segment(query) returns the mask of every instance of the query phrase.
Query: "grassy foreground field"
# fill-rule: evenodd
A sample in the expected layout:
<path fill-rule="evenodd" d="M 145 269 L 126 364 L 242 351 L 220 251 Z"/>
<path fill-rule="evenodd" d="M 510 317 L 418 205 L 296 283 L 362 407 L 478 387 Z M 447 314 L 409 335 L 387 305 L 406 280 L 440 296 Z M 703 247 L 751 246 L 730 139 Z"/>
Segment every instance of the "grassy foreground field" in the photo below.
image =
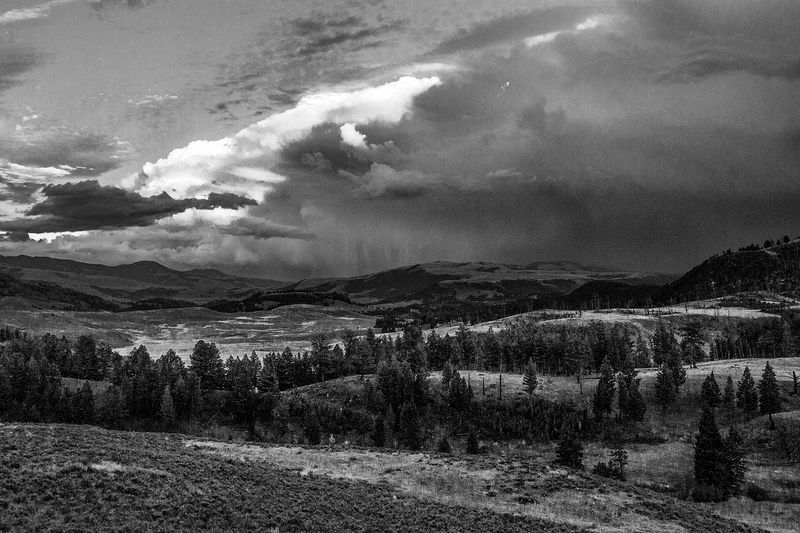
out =
<path fill-rule="evenodd" d="M 706 507 L 677 500 L 637 487 L 535 462 L 492 456 L 472 458 L 342 448 L 257 446 L 202 440 L 171 434 L 114 432 L 85 426 L 3 424 L 0 429 L 0 530 L 196 530 L 200 529 L 306 531 L 678 531 L 755 531 L 737 521 L 721 518 Z"/>

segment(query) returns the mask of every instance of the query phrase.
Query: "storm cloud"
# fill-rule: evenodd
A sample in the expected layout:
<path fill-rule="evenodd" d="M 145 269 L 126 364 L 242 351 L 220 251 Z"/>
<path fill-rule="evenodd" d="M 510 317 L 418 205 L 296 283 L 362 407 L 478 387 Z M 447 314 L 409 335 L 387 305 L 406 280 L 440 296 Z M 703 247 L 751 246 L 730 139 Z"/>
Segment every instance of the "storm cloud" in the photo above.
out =
<path fill-rule="evenodd" d="M 26 212 L 27 217 L 0 223 L 0 230 L 15 232 L 44 233 L 49 232 L 67 232 L 149 225 L 162 218 L 190 209 L 236 208 L 255 204 L 254 200 L 228 193 L 210 193 L 207 199 L 187 199 L 177 200 L 164 193 L 157 196 L 147 197 L 114 186 L 103 186 L 94 180 L 45 186 L 42 190 L 44 200 L 36 204 Z"/>
<path fill-rule="evenodd" d="M 167 150 L 136 160 L 135 173 L 117 165 L 111 136 L 55 141 L 46 148 L 19 150 L 0 169 L 7 177 L 6 200 L 20 202 L 1 227 L 17 240 L 23 232 L 89 231 L 89 235 L 63 234 L 46 243 L 14 242 L 15 250 L 87 257 L 114 246 L 120 260 L 155 259 L 176 266 L 204 265 L 285 278 L 355 274 L 432 260 L 520 262 L 561 259 L 652 271 L 683 271 L 712 253 L 800 230 L 800 4 L 790 0 L 640 0 L 548 6 L 508 0 L 491 5 L 467 2 L 458 8 L 408 3 L 336 4 L 314 13 L 297 7 L 275 24 L 254 27 L 249 39 L 214 68 L 220 79 L 212 98 L 196 107 L 225 126 L 188 128 Z M 80 173 L 106 185 L 62 184 Z M 174 92 L 176 114 L 192 92 Z M 37 203 L 18 213 L 26 194 Z M 60 183 L 39 190 L 33 183 Z M 12 74 L 10 87 L 24 76 Z"/>

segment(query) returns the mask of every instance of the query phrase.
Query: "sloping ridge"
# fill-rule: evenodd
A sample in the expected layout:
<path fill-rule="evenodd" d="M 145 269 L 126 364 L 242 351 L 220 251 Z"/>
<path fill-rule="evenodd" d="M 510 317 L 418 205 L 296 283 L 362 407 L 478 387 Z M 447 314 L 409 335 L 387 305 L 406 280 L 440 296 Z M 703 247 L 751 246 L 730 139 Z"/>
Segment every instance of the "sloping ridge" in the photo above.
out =
<path fill-rule="evenodd" d="M 663 296 L 667 299 L 682 301 L 719 297 L 747 291 L 768 291 L 788 296 L 800 296 L 800 239 L 796 239 L 788 243 L 779 244 L 757 250 L 743 250 L 718 254 L 707 259 L 680 278 L 665 287 Z"/>

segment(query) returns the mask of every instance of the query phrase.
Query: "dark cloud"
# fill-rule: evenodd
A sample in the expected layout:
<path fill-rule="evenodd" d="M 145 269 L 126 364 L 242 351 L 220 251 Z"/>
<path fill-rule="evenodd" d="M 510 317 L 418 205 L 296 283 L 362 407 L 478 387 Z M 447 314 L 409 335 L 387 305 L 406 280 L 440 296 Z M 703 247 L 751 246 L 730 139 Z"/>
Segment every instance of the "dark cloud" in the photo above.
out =
<path fill-rule="evenodd" d="M 219 226 L 219 231 L 224 234 L 229 235 L 249 237 L 265 240 L 275 238 L 279 238 L 298 239 L 303 240 L 312 239 L 314 236 L 304 229 L 292 226 L 279 224 L 266 220 L 253 217 L 243 217 L 232 222 L 228 225 Z"/>
<path fill-rule="evenodd" d="M 573 6 L 558 7 L 542 9 L 502 17 L 486 22 L 478 24 L 469 29 L 463 29 L 455 35 L 438 45 L 432 53 L 438 54 L 449 54 L 476 49 L 500 43 L 523 39 L 527 37 L 571 28 L 592 15 L 598 15 L 599 7 Z"/>
<path fill-rule="evenodd" d="M 72 174 L 76 176 L 96 176 L 118 167 L 120 163 L 120 153 L 124 150 L 119 142 L 97 133 L 83 133 L 56 129 L 39 132 L 31 138 L 23 136 L 0 137 L 0 153 L 9 160 L 20 165 L 43 167 L 57 167 L 61 165 L 73 167 Z"/>
<path fill-rule="evenodd" d="M 800 57 L 774 57 L 769 51 L 759 50 L 758 43 L 731 43 L 729 39 L 727 43 L 717 43 L 711 42 L 695 47 L 678 60 L 678 64 L 661 73 L 656 77 L 657 81 L 677 83 L 695 81 L 707 77 L 732 72 L 744 72 L 769 78 L 782 78 L 793 80 L 800 78 Z"/>
<path fill-rule="evenodd" d="M 0 91 L 6 90 L 17 84 L 20 76 L 34 67 L 39 64 L 42 58 L 35 50 L 28 48 L 11 46 L 4 44 L 0 49 Z"/>
<path fill-rule="evenodd" d="M 211 193 L 207 199 L 174 199 L 165 193 L 151 197 L 144 197 L 136 193 L 112 186 L 103 186 L 94 180 L 45 186 L 41 192 L 46 198 L 26 211 L 27 218 L 0 222 L 0 230 L 33 233 L 120 228 L 149 225 L 159 219 L 190 209 L 236 208 L 256 204 L 254 200 L 227 193 L 223 194 Z"/>
<path fill-rule="evenodd" d="M 329 169 L 334 171 L 343 170 L 351 172 L 367 172 L 370 162 L 355 156 L 352 152 L 342 147 L 339 125 L 328 123 L 314 127 L 309 135 L 298 141 L 286 145 L 281 152 L 283 161 L 290 166 L 310 168 L 314 170 Z"/>
<path fill-rule="evenodd" d="M 94 10 L 99 11 L 109 8 L 115 8 L 122 7 L 132 9 L 139 9 L 156 1 L 157 0 L 92 0 L 89 4 Z"/>
<path fill-rule="evenodd" d="M 332 49 L 338 49 L 346 45 L 347 49 L 353 50 L 366 46 L 376 46 L 381 43 L 373 39 L 384 35 L 389 32 L 401 29 L 405 23 L 399 21 L 377 24 L 372 24 L 357 16 L 350 16 L 331 18 L 321 15 L 315 18 L 303 18 L 292 21 L 292 25 L 297 29 L 296 35 L 302 37 L 304 42 L 297 53 L 301 57 L 326 52 Z"/>
<path fill-rule="evenodd" d="M 296 34 L 304 36 L 315 36 L 323 33 L 331 28 L 341 28 L 362 27 L 367 25 L 363 18 L 354 15 L 335 17 L 330 17 L 323 14 L 315 17 L 303 17 L 294 19 L 290 23 L 294 29 Z"/>
<path fill-rule="evenodd" d="M 755 2 L 748 0 L 623 0 L 621 4 L 625 12 L 644 25 L 644 29 L 650 37 L 670 39 L 681 39 L 693 34 L 726 36 L 742 36 L 749 39 L 761 39 L 775 41 L 792 40 L 796 41 L 799 37 L 797 31 L 800 24 L 800 4 L 794 0 L 762 0 Z"/>

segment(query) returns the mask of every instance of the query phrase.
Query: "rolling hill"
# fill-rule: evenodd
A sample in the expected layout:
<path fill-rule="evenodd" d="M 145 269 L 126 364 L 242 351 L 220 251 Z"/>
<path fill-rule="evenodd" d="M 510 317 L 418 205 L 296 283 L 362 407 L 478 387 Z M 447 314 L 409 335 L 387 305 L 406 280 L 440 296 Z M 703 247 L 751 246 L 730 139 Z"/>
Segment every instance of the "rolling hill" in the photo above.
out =
<path fill-rule="evenodd" d="M 45 257 L 21 256 L 0 256 L 0 272 L 17 279 L 23 283 L 45 283 L 49 286 L 56 285 L 72 291 L 107 301 L 122 307 L 134 302 L 155 300 L 159 307 L 185 306 L 187 302 L 198 304 L 217 299 L 243 299 L 258 291 L 278 288 L 286 283 L 274 280 L 247 278 L 230 275 L 214 269 L 197 269 L 185 271 L 174 270 L 152 261 L 142 261 L 130 264 L 111 266 Z M 169 302 L 157 302 L 158 298 Z"/>
<path fill-rule="evenodd" d="M 495 300 L 535 297 L 563 296 L 591 281 L 613 281 L 627 286 L 662 285 L 674 279 L 674 276 L 625 271 L 561 261 L 557 262 L 537 262 L 524 265 L 515 265 L 481 262 L 435 262 L 392 269 L 372 274 L 347 278 L 327 279 L 306 279 L 290 285 L 285 289 L 325 292 L 331 291 L 346 295 L 354 302 L 369 304 L 381 304 L 420 301 L 464 301 L 472 299 Z"/>
<path fill-rule="evenodd" d="M 678 279 L 666 286 L 663 291 L 663 300 L 687 301 L 712 298 L 750 291 L 766 291 L 792 297 L 800 296 L 800 237 L 787 243 L 775 244 L 767 248 L 730 251 L 710 257 Z"/>

